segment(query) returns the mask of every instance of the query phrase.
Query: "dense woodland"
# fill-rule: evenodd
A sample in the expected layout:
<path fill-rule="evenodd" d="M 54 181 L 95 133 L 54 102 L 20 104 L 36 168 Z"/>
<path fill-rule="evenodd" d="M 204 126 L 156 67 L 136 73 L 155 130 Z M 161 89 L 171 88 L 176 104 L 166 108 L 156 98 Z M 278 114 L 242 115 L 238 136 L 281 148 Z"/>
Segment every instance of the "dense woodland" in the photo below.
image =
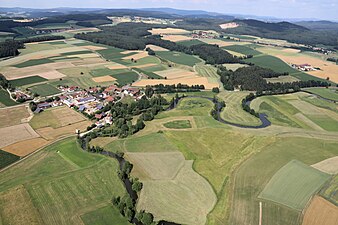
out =
<path fill-rule="evenodd" d="M 331 85 L 327 82 L 313 80 L 305 81 L 300 81 L 289 83 L 269 83 L 263 78 L 268 78 L 281 76 L 287 74 L 280 74 L 268 69 L 255 66 L 245 67 L 240 68 L 235 71 L 228 70 L 224 67 L 220 66 L 217 73 L 221 76 L 221 80 L 226 90 L 233 90 L 236 88 L 243 90 L 253 91 L 257 91 L 257 93 L 273 94 L 282 93 L 286 93 L 300 90 L 300 88 L 311 87 L 327 87 Z"/>
<path fill-rule="evenodd" d="M 194 85 L 190 86 L 185 84 L 169 85 L 158 84 L 158 85 L 151 86 L 147 86 L 145 91 L 146 95 L 150 97 L 154 94 L 175 93 L 182 92 L 198 92 L 205 89 L 204 85 Z"/>

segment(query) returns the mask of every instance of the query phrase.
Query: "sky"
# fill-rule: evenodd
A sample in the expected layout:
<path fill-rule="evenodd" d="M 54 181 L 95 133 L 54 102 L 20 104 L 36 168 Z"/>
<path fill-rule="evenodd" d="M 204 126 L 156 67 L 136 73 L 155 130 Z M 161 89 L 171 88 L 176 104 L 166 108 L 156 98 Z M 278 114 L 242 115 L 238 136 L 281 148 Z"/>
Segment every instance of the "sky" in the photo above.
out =
<path fill-rule="evenodd" d="M 262 16 L 267 16 L 281 18 L 313 18 L 329 20 L 338 20 L 338 0 L 48 0 L 0 0 L 0 7 L 16 7 L 43 8 L 66 7 L 89 8 L 145 8 L 166 7 L 191 10 L 194 9 L 216 12 L 227 14 L 240 14 Z"/>

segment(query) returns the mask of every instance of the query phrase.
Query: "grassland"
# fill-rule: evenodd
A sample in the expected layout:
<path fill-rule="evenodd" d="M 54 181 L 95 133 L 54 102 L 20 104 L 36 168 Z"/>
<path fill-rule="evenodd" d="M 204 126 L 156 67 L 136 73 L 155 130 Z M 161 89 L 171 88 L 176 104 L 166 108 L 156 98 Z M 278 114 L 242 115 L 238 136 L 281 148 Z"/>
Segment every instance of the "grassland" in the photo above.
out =
<path fill-rule="evenodd" d="M 258 197 L 281 204 L 285 205 L 291 208 L 298 210 L 303 210 L 305 206 L 308 202 L 313 194 L 317 192 L 320 188 L 331 176 L 306 165 L 296 160 L 293 160 L 284 166 L 278 171 L 275 174 L 270 180 Z"/>
<path fill-rule="evenodd" d="M 2 169 L 11 164 L 19 160 L 21 158 L 18 156 L 5 151 L 1 150 L 0 151 L 0 159 L 1 157 L 0 164 L 0 169 Z"/>
<path fill-rule="evenodd" d="M 223 49 L 232 51 L 240 53 L 246 55 L 251 55 L 255 56 L 263 54 L 262 53 L 256 50 L 251 48 L 244 45 L 234 45 L 230 46 L 227 46 L 223 47 Z"/>
<path fill-rule="evenodd" d="M 48 80 L 39 76 L 32 76 L 30 77 L 21 78 L 13 80 L 10 81 L 11 85 L 15 86 L 16 87 L 38 83 L 47 81 Z"/>
<path fill-rule="evenodd" d="M 9 95 L 8 92 L 2 89 L 0 89 L 0 102 L 2 105 L 9 106 L 13 106 L 18 104 L 18 103 L 12 100 Z"/>
<path fill-rule="evenodd" d="M 108 206 L 103 207 L 94 211 L 89 212 L 83 215 L 81 215 L 81 218 L 85 225 L 130 225 L 130 224 L 126 219 L 125 217 L 121 216 L 120 212 L 114 207 L 112 205 L 108 205 Z"/>
<path fill-rule="evenodd" d="M 48 58 L 44 58 L 42 59 L 32 59 L 25 62 L 14 65 L 14 66 L 18 68 L 22 68 L 34 66 L 44 64 L 50 63 L 54 62 L 50 59 Z"/>
<path fill-rule="evenodd" d="M 193 56 L 178 52 L 164 51 L 162 52 L 156 52 L 156 55 L 166 60 L 170 61 L 174 63 L 179 64 L 190 66 L 192 67 L 193 66 L 197 63 L 201 62 L 202 61 L 198 58 Z"/>
<path fill-rule="evenodd" d="M 33 93 L 37 93 L 39 95 L 43 97 L 54 95 L 60 93 L 61 93 L 61 91 L 53 86 L 49 84 L 42 84 L 38 85 L 30 87 L 30 89 Z"/>
<path fill-rule="evenodd" d="M 70 138 L 56 143 L 50 146 L 15 166 L 3 172 L 0 181 L 1 185 L 0 194 L 0 199 L 6 196 L 6 191 L 12 191 L 23 185 L 24 190 L 28 192 L 28 199 L 32 201 L 33 207 L 28 208 L 30 214 L 34 214 L 35 209 L 38 211 L 38 219 L 43 222 L 35 224 L 82 224 L 81 215 L 94 211 L 108 205 L 113 195 L 124 195 L 124 188 L 116 173 L 118 166 L 116 161 L 102 156 L 90 154 L 82 151 L 77 144 L 75 138 Z M 13 218 L 18 214 L 22 213 L 20 204 L 12 204 L 10 210 L 0 212 L 4 221 L 8 221 L 10 217 Z M 95 214 L 85 217 L 90 220 Z M 27 203 L 27 198 L 19 200 Z"/>
<path fill-rule="evenodd" d="M 185 129 L 190 128 L 192 127 L 190 121 L 188 120 L 175 120 L 177 121 L 173 121 L 165 123 L 164 125 L 166 128 L 175 129 Z"/>
<path fill-rule="evenodd" d="M 0 109 L 0 128 L 10 126 L 17 125 L 21 123 L 23 122 L 21 121 L 29 117 L 30 115 L 26 106 L 20 105 L 20 106 L 8 108 Z"/>
<path fill-rule="evenodd" d="M 121 85 L 131 84 L 131 83 L 135 82 L 138 78 L 138 74 L 132 71 L 128 72 L 126 72 L 118 74 L 115 74 L 111 76 L 117 79 L 115 80 Z"/>
<path fill-rule="evenodd" d="M 189 47 L 194 45 L 203 44 L 203 42 L 196 39 L 192 39 L 194 40 L 190 40 L 177 42 L 177 44 L 183 45 Z"/>
<path fill-rule="evenodd" d="M 337 89 L 331 88 L 308 88 L 304 90 L 320 96 L 324 98 L 326 98 L 334 101 L 338 101 L 338 93 Z"/>
<path fill-rule="evenodd" d="M 337 191 L 338 187 L 338 175 L 335 175 L 332 179 L 331 181 L 324 185 L 323 189 L 321 190 L 320 195 L 337 206 L 338 204 L 338 195 Z"/>

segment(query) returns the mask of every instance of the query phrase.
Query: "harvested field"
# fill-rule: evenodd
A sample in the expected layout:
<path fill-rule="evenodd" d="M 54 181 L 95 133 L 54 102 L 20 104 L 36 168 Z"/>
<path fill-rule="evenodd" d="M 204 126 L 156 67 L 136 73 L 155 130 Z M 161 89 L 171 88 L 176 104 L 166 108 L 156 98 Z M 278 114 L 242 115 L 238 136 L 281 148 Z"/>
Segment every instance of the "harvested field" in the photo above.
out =
<path fill-rule="evenodd" d="M 3 148 L 4 151 L 17 155 L 21 157 L 25 156 L 48 144 L 49 142 L 42 138 L 34 138 L 32 139 L 26 140 L 15 143 L 16 144 L 9 145 Z"/>
<path fill-rule="evenodd" d="M 198 75 L 194 72 L 189 71 L 181 69 L 175 68 L 173 69 L 171 69 L 162 71 L 154 72 L 158 75 L 164 78 L 165 77 L 167 77 L 167 79 L 172 80 L 182 78 L 198 77 Z"/>
<path fill-rule="evenodd" d="M 193 85 L 204 85 L 205 87 L 205 89 L 211 89 L 214 87 L 219 87 L 219 84 L 217 83 L 210 83 L 207 77 L 193 77 L 191 78 L 180 78 L 172 80 L 154 79 L 141 80 L 134 83 L 133 82 L 133 86 L 142 87 L 144 87 L 148 85 L 155 85 L 159 84 L 170 85 L 181 83 L 182 84 L 186 84 L 190 86 Z"/>
<path fill-rule="evenodd" d="M 224 66 L 229 70 L 235 71 L 236 70 L 239 68 L 245 67 L 248 65 L 242 64 L 223 64 L 223 66 Z"/>
<path fill-rule="evenodd" d="M 83 215 L 81 215 L 82 222 L 86 225 L 132 225 L 132 224 L 128 222 L 127 218 L 122 216 L 116 207 L 110 204 L 106 206 L 99 209 L 93 210 L 95 211 L 88 212 Z"/>
<path fill-rule="evenodd" d="M 192 40 L 193 38 L 188 36 L 180 35 L 165 35 L 161 38 L 164 40 L 166 40 L 174 42 L 178 42 Z"/>
<path fill-rule="evenodd" d="M 150 32 L 154 35 L 165 34 L 188 34 L 192 32 L 183 29 L 173 28 L 154 28 L 151 30 L 148 31 Z"/>
<path fill-rule="evenodd" d="M 337 174 L 338 172 L 338 156 L 336 156 L 322 161 L 312 165 L 311 166 L 323 172 L 330 174 Z"/>
<path fill-rule="evenodd" d="M 94 82 L 100 83 L 105 82 L 113 82 L 117 80 L 111 76 L 100 76 L 102 77 L 98 77 L 92 78 Z"/>
<path fill-rule="evenodd" d="M 153 50 L 154 51 L 169 51 L 169 50 L 159 46 L 153 45 L 147 45 L 146 48 L 149 48 Z"/>
<path fill-rule="evenodd" d="M 23 121 L 29 117 L 30 117 L 30 114 L 28 110 L 28 106 L 21 105 L 16 107 L 6 108 L 0 109 L 0 128 L 16 125 L 20 124 Z"/>
<path fill-rule="evenodd" d="M 121 52 L 120 53 L 120 54 L 127 55 L 135 54 L 143 52 L 142 50 L 126 50 Z"/>
<path fill-rule="evenodd" d="M 198 39 L 201 41 L 205 43 L 215 45 L 215 44 L 219 46 L 220 47 L 231 46 L 235 44 L 238 45 L 244 45 L 248 43 L 246 42 L 238 42 L 228 41 L 216 39 L 208 39 L 204 38 L 206 39 Z"/>
<path fill-rule="evenodd" d="M 124 65 L 120 64 L 116 64 L 118 63 L 115 64 L 106 66 L 108 68 L 112 70 L 127 69 L 128 67 Z"/>
<path fill-rule="evenodd" d="M 206 223 L 208 214 L 212 209 L 216 203 L 217 199 L 213 189 L 207 181 L 192 169 L 192 165 L 193 161 L 186 161 L 183 166 L 179 171 L 174 180 L 157 180 L 143 181 L 144 186 L 141 192 L 137 207 L 138 210 L 144 209 L 144 210 L 152 212 L 156 220 L 164 219 L 170 221 L 182 224 L 197 224 L 201 225 Z M 164 204 L 167 207 L 163 207 Z"/>
<path fill-rule="evenodd" d="M 232 22 L 230 23 L 221 24 L 219 25 L 222 29 L 226 29 L 235 28 L 239 26 L 239 24 Z"/>
<path fill-rule="evenodd" d="M 278 171 L 270 180 L 258 197 L 274 202 L 285 205 L 293 209 L 298 210 L 303 210 L 306 205 L 311 198 L 330 177 L 329 175 L 306 165 L 296 160 L 292 160 Z"/>
<path fill-rule="evenodd" d="M 78 128 L 78 130 L 85 131 L 88 126 L 92 124 L 91 122 L 87 121 L 84 121 L 70 125 L 58 128 L 46 127 L 40 128 L 36 130 L 37 133 L 47 140 L 55 140 L 55 139 L 69 135 L 75 135 L 75 132 Z"/>
<path fill-rule="evenodd" d="M 92 51 L 104 50 L 108 48 L 106 48 L 101 46 L 87 45 L 89 46 L 82 46 L 82 47 Z"/>
<path fill-rule="evenodd" d="M 0 194 L 0 212 L 2 224 L 19 225 L 25 224 L 36 225 L 42 225 L 43 223 L 39 215 L 38 210 L 34 206 L 28 192 L 23 185 L 18 186 L 7 191 Z"/>
<path fill-rule="evenodd" d="M 140 153 L 129 153 L 129 152 L 125 154 L 127 159 L 134 165 L 132 172 L 134 176 L 139 178 L 142 180 L 167 180 L 174 179 L 177 174 L 184 164 L 185 160 L 181 152 L 174 152 Z"/>
<path fill-rule="evenodd" d="M 25 124 L 21 124 L 3 128 L 0 128 L 0 148 L 10 145 L 17 142 L 30 139 L 39 137 L 39 136 L 32 128 L 28 123 L 23 123 Z"/>
<path fill-rule="evenodd" d="M 145 64 L 141 65 L 132 66 L 132 68 L 141 68 L 139 69 L 144 68 L 156 66 L 159 64 L 149 63 L 149 64 Z"/>
<path fill-rule="evenodd" d="M 128 56 L 121 58 L 124 60 L 132 60 L 130 59 L 138 60 L 146 57 L 150 55 L 148 53 L 147 51 L 144 51 Z"/>
<path fill-rule="evenodd" d="M 316 196 L 312 199 L 310 206 L 307 209 L 305 213 L 302 225 L 334 225 L 338 224 L 338 207 L 323 198 Z"/>

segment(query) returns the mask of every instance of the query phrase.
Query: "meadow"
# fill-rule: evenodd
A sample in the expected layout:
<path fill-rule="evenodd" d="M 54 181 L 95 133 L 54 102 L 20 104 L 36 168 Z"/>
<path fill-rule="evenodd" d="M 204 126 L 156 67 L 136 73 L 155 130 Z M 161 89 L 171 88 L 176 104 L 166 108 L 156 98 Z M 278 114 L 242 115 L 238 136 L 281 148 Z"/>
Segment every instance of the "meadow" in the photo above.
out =
<path fill-rule="evenodd" d="M 188 55 L 184 53 L 176 52 L 164 51 L 162 52 L 156 52 L 156 55 L 159 56 L 159 57 L 177 64 L 180 64 L 190 66 L 192 67 L 193 66 L 197 63 L 201 62 L 201 59 L 191 55 Z"/>
<path fill-rule="evenodd" d="M 37 93 L 39 95 L 43 97 L 49 96 L 61 93 L 61 91 L 55 87 L 49 84 L 42 84 L 34 86 L 33 86 L 29 88 L 33 93 Z"/>
<path fill-rule="evenodd" d="M 227 46 L 223 47 L 223 49 L 232 51 L 240 53 L 246 55 L 251 55 L 255 56 L 263 54 L 262 53 L 256 50 L 244 45 L 229 45 L 231 46 Z"/>
<path fill-rule="evenodd" d="M 13 106 L 18 104 L 18 103 L 12 100 L 9 95 L 8 92 L 2 89 L 0 89 L 0 101 L 1 105 L 0 106 L 2 105 L 7 106 Z"/>
<path fill-rule="evenodd" d="M 327 88 L 329 89 L 323 88 L 306 88 L 304 90 L 309 92 L 320 96 L 324 98 L 326 98 L 334 101 L 338 101 L 338 93 L 337 89 L 333 88 Z"/>

